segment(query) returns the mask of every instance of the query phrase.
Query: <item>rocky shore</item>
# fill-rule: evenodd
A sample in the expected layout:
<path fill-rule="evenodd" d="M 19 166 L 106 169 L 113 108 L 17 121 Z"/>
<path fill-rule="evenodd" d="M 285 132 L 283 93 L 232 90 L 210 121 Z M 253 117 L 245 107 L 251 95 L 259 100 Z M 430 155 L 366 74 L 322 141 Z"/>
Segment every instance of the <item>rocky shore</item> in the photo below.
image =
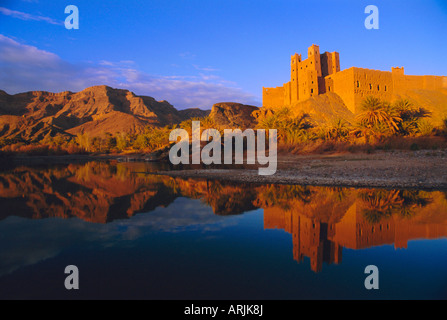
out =
<path fill-rule="evenodd" d="M 269 176 L 260 176 L 257 169 L 219 169 L 213 168 L 166 171 L 160 171 L 155 174 L 179 177 L 217 179 L 237 182 L 311 185 L 328 186 L 360 187 L 441 190 L 447 190 L 447 150 L 437 150 L 431 151 L 423 150 L 414 152 L 404 151 L 376 152 L 372 154 L 308 155 L 278 155 L 278 168 L 276 174 Z"/>

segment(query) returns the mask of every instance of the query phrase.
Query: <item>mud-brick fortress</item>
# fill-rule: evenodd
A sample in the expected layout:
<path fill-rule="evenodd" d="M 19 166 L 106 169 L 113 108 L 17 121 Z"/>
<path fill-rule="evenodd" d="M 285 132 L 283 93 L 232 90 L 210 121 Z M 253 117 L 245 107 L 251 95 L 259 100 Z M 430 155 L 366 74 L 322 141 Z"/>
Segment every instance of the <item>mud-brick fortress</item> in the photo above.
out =
<path fill-rule="evenodd" d="M 337 94 L 351 112 L 357 113 L 363 99 L 368 96 L 374 96 L 391 102 L 395 96 L 405 94 L 407 90 L 422 89 L 433 90 L 447 88 L 447 77 L 439 76 L 417 76 L 405 75 L 403 67 L 392 68 L 392 72 L 353 67 L 340 71 L 340 61 L 338 52 L 326 52 L 320 55 L 319 46 L 313 44 L 308 50 L 308 56 L 307 60 L 302 60 L 301 54 L 294 54 L 291 58 L 291 79 L 281 87 L 271 88 L 263 88 L 263 106 L 273 108 L 292 105 L 318 95 L 332 92 Z"/>

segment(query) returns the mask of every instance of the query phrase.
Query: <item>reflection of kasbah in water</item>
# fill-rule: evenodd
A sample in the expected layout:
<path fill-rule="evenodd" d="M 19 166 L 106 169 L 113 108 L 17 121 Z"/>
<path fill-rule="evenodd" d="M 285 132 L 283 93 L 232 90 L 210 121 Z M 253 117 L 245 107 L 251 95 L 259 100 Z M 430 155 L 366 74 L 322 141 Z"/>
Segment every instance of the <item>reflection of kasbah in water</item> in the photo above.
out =
<path fill-rule="evenodd" d="M 283 229 L 287 232 L 292 234 L 294 259 L 300 262 L 305 257 L 309 257 L 312 270 L 316 272 L 321 270 L 323 262 L 329 263 L 341 263 L 342 247 L 353 249 L 358 249 L 387 244 L 394 244 L 395 248 L 406 248 L 408 240 L 417 239 L 433 239 L 447 236 L 447 204 L 446 195 L 441 192 L 408 191 L 384 190 L 367 190 L 324 188 L 311 188 L 305 188 L 310 193 L 303 198 L 280 201 L 269 207 L 264 209 L 264 225 L 265 229 L 278 228 Z M 296 188 L 288 186 L 282 188 Z"/>
<path fill-rule="evenodd" d="M 237 185 L 216 181 L 176 178 L 138 173 L 148 171 L 145 163 L 112 164 L 91 162 L 86 164 L 74 164 L 49 168 L 36 168 L 20 167 L 0 174 L 0 204 L 2 208 L 0 220 L 12 214 L 37 219 L 52 217 L 66 218 L 75 217 L 91 222 L 105 223 L 118 219 L 125 219 L 141 212 L 149 212 L 160 206 L 167 206 L 179 197 L 200 199 L 211 207 L 214 213 L 221 215 L 238 214 L 258 208 L 264 209 L 264 229 L 281 229 L 293 235 L 293 258 L 299 262 L 308 256 L 313 271 L 320 271 L 323 263 L 341 263 L 342 248 L 359 249 L 386 244 L 394 244 L 396 248 L 405 248 L 410 239 L 433 239 L 447 236 L 447 202 L 445 193 L 410 190 L 403 191 L 391 190 L 316 187 L 276 185 Z"/>

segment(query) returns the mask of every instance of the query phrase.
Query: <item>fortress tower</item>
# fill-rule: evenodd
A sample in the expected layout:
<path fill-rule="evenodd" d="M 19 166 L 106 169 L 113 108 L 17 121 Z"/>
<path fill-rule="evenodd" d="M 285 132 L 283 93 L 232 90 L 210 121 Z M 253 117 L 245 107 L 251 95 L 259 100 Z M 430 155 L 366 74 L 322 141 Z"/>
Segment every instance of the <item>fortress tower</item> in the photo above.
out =
<path fill-rule="evenodd" d="M 442 88 L 447 88 L 447 77 L 439 76 L 413 76 L 405 75 L 403 67 L 392 68 L 391 72 L 352 67 L 341 71 L 338 52 L 325 52 L 321 55 L 318 45 L 314 44 L 308 48 L 308 59 L 302 60 L 301 54 L 295 54 L 291 56 L 291 80 L 280 87 L 272 88 L 263 88 L 263 107 L 276 108 L 284 106 L 290 106 L 321 94 L 332 92 L 338 95 L 351 112 L 357 113 L 363 99 L 367 96 L 374 96 L 386 100 L 391 101 L 395 95 L 401 95 L 410 90 L 422 89 L 429 90 L 436 90 Z"/>
<path fill-rule="evenodd" d="M 325 77 L 336 72 L 340 71 L 339 54 L 336 52 L 320 54 L 320 50 L 318 45 L 313 44 L 308 50 L 308 59 L 302 60 L 302 55 L 294 53 L 291 57 L 291 76 L 290 81 L 284 84 L 283 87 L 271 88 L 263 88 L 263 106 L 277 107 L 285 105 L 290 105 L 296 102 L 303 101 L 313 96 L 326 92 Z"/>

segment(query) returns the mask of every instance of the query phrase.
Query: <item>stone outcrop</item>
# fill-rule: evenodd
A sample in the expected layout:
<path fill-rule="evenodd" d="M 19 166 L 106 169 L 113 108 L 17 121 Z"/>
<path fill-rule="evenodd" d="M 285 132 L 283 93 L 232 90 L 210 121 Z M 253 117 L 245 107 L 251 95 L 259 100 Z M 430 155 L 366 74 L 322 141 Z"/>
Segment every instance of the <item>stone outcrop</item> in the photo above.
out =
<path fill-rule="evenodd" d="M 222 127 L 231 128 L 242 128 L 240 129 L 253 128 L 256 124 L 256 118 L 251 114 L 255 111 L 259 110 L 259 108 L 255 106 L 247 105 L 231 102 L 227 102 L 221 103 L 214 104 L 211 111 L 210 116 L 218 126 Z"/>

